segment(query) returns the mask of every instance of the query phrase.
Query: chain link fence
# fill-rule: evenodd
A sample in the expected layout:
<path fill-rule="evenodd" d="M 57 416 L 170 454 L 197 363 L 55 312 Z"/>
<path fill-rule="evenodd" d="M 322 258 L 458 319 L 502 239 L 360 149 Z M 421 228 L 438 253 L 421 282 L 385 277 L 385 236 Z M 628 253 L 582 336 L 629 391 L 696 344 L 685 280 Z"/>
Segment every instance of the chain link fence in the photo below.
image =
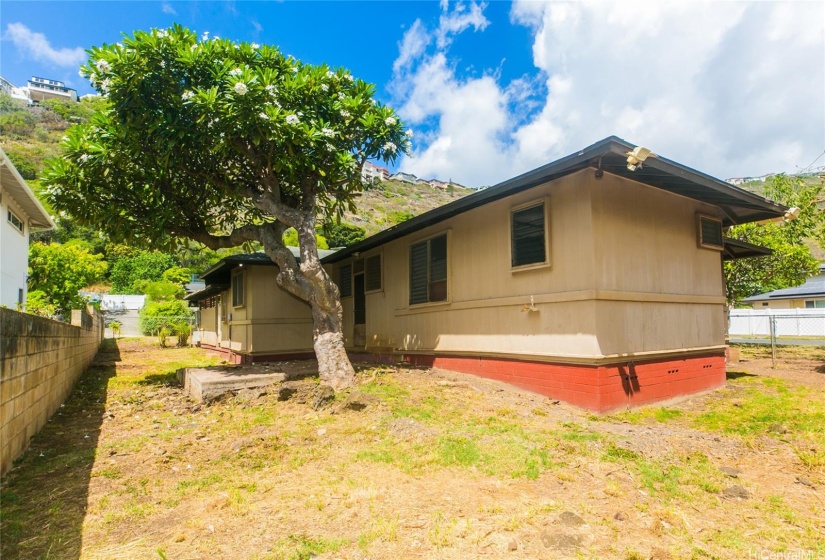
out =
<path fill-rule="evenodd" d="M 770 345 L 772 358 L 776 363 L 777 347 L 790 346 L 810 347 L 825 346 L 825 314 L 821 310 L 807 309 L 789 309 L 785 310 L 735 310 L 731 312 L 729 327 L 729 339 L 731 343 L 746 344 L 759 344 Z"/>

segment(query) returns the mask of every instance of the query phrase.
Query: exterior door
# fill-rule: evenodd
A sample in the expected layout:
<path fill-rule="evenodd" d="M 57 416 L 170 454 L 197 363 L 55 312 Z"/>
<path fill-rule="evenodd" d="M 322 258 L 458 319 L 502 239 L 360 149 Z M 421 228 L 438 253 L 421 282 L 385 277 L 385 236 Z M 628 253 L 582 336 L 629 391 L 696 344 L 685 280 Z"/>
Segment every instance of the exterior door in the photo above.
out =
<path fill-rule="evenodd" d="M 366 321 L 365 276 L 362 272 L 354 276 L 353 288 L 354 304 L 354 331 L 353 344 L 357 347 L 364 347 L 366 342 Z"/>

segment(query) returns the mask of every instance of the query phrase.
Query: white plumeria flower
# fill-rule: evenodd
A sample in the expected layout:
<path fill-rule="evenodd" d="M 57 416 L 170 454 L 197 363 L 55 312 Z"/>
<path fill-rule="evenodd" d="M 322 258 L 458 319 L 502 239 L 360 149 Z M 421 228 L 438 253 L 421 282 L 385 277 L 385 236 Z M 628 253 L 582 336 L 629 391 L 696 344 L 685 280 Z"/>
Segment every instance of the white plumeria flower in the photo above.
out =
<path fill-rule="evenodd" d="M 335 146 L 329 143 L 326 144 L 326 149 L 329 151 L 335 151 Z"/>
<path fill-rule="evenodd" d="M 234 76 L 238 76 L 242 74 L 244 72 L 239 68 L 235 68 L 229 72 L 229 75 Z"/>
<path fill-rule="evenodd" d="M 354 80 L 354 79 L 351 74 L 348 74 L 344 75 L 344 78 L 350 82 L 353 82 Z"/>
<path fill-rule="evenodd" d="M 84 70 L 81 68 L 78 72 L 78 73 L 81 78 L 85 78 Z"/>
<path fill-rule="evenodd" d="M 343 92 L 339 92 L 338 94 L 338 98 L 343 100 L 344 99 L 346 98 L 346 94 Z"/>
<path fill-rule="evenodd" d="M 274 101 L 270 101 L 270 105 L 271 104 L 279 108 L 279 109 L 282 107 L 280 103 L 276 100 L 272 100 Z"/>
<path fill-rule="evenodd" d="M 324 92 L 328 92 L 329 90 L 329 86 L 326 84 L 321 84 L 321 88 Z"/>
<path fill-rule="evenodd" d="M 181 95 L 182 100 L 186 101 L 194 97 L 194 93 L 191 91 L 186 91 Z"/>
<path fill-rule="evenodd" d="M 90 156 L 87 154 L 85 153 L 80 156 L 79 155 L 79 160 L 84 163 L 88 160 Z"/>
<path fill-rule="evenodd" d="M 236 44 L 232 46 L 236 49 L 240 49 L 240 46 Z"/>
<path fill-rule="evenodd" d="M 333 129 L 327 128 L 322 128 L 321 132 L 324 136 L 329 137 L 334 137 L 335 133 Z"/>
<path fill-rule="evenodd" d="M 251 48 L 256 50 L 261 46 L 257 43 L 252 43 L 251 46 Z"/>
<path fill-rule="evenodd" d="M 393 142 L 388 142 L 384 144 L 382 148 L 386 151 L 391 152 L 395 152 L 397 148 L 397 147 Z"/>
<path fill-rule="evenodd" d="M 299 69 L 297 68 L 299 67 L 292 67 L 291 70 L 293 73 L 297 73 Z"/>
<path fill-rule="evenodd" d="M 213 41 L 218 41 L 220 40 L 220 36 L 217 36 L 217 35 L 212 38 Z"/>
<path fill-rule="evenodd" d="M 104 73 L 109 71 L 110 67 L 109 63 L 105 60 L 102 59 L 97 61 L 96 66 L 99 71 Z"/>
<path fill-rule="evenodd" d="M 332 71 L 327 71 L 326 75 L 328 78 L 332 78 L 335 77 L 335 73 Z"/>
<path fill-rule="evenodd" d="M 201 37 L 202 42 L 203 41 L 207 41 L 209 38 L 209 33 L 208 31 L 204 31 Z"/>
<path fill-rule="evenodd" d="M 297 115 L 291 114 L 293 115 L 288 115 L 286 118 L 286 123 L 292 125 L 297 125 L 300 121 L 299 117 Z"/>
<path fill-rule="evenodd" d="M 241 82 L 237 82 L 233 88 L 237 95 L 244 95 L 248 92 L 248 88 L 245 83 Z"/>
<path fill-rule="evenodd" d="M 198 47 L 198 44 L 196 43 L 192 45 L 191 44 L 190 50 L 194 52 Z"/>
<path fill-rule="evenodd" d="M 266 86 L 265 85 L 265 90 L 269 92 L 270 94 L 274 95 L 276 91 L 276 86 L 271 84 Z"/>
<path fill-rule="evenodd" d="M 411 129 L 407 129 L 409 130 L 405 131 L 405 135 L 409 138 L 412 138 L 414 134 L 413 130 Z"/>
<path fill-rule="evenodd" d="M 100 85 L 101 88 L 104 92 L 108 92 L 110 85 L 110 80 L 107 78 L 102 81 Z"/>
<path fill-rule="evenodd" d="M 345 110 L 341 110 L 340 112 L 341 116 L 345 118 L 349 118 L 350 117 L 350 113 L 349 112 Z"/>
<path fill-rule="evenodd" d="M 269 120 L 269 116 L 264 112 L 259 113 L 259 115 L 262 119 L 267 120 Z"/>
<path fill-rule="evenodd" d="M 385 119 L 385 124 L 389 126 L 396 124 L 396 119 L 393 117 L 389 117 Z"/>
<path fill-rule="evenodd" d="M 157 37 L 162 38 L 166 37 L 168 36 L 168 32 L 165 30 L 164 30 L 160 29 L 162 30 L 157 30 L 156 33 Z"/>

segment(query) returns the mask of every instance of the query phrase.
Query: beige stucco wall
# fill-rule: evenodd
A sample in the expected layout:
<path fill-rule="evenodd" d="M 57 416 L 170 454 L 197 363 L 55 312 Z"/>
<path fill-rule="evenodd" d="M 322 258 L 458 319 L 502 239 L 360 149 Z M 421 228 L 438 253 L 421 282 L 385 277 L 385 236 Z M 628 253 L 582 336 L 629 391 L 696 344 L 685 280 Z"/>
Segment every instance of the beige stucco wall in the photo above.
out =
<path fill-rule="evenodd" d="M 763 302 L 755 302 L 751 305 L 753 309 L 802 309 L 806 308 L 805 303 L 807 301 L 823 301 L 825 298 L 815 297 L 816 298 L 794 299 L 783 299 L 771 300 Z M 768 305 L 762 305 L 766 303 Z"/>
<path fill-rule="evenodd" d="M 609 356 L 720 346 L 724 340 L 724 304 L 720 252 L 697 247 L 695 213 L 715 214 L 715 208 L 608 174 L 596 181 L 592 170 L 586 170 L 467 212 L 359 256 L 383 253 L 383 291 L 367 294 L 367 349 L 503 355 L 590 361 Z M 411 243 L 448 231 L 448 303 L 408 306 L 408 251 Z M 551 266 L 515 271 L 510 267 L 510 212 L 512 207 L 538 199 L 548 200 Z M 352 345 L 354 299 L 344 298 L 345 336 Z M 532 299 L 538 312 L 521 311 Z"/>

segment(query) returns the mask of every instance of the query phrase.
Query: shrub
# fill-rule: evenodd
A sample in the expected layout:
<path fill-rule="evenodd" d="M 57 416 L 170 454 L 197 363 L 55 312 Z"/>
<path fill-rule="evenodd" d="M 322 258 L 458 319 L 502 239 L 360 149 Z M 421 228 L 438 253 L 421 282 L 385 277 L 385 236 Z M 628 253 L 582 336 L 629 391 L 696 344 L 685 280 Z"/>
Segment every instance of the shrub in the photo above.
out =
<path fill-rule="evenodd" d="M 167 335 L 173 333 L 173 325 L 180 321 L 184 321 L 188 322 L 192 314 L 183 300 L 172 299 L 174 300 L 154 301 L 148 302 L 140 312 L 139 326 L 142 333 L 147 336 L 158 335 L 162 328 L 167 328 Z"/>

